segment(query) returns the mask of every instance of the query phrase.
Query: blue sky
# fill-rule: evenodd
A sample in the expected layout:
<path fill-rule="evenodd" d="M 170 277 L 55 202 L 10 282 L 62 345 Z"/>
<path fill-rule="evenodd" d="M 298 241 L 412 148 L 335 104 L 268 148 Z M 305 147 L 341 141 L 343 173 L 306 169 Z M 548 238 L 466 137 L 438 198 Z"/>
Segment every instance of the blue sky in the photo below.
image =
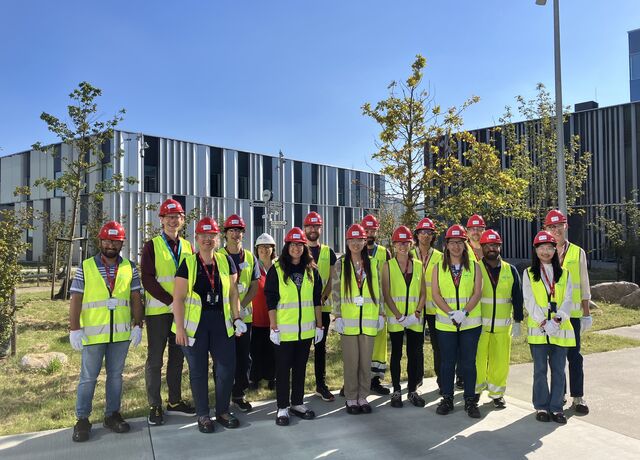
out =
<path fill-rule="evenodd" d="M 534 0 L 385 1 L 373 0 L 282 1 L 278 0 L 230 1 L 59 1 L 28 0 L 1 2 L 0 18 L 0 155 L 23 151 L 36 141 L 55 141 L 38 117 L 43 110 L 64 117 L 69 92 L 85 79 L 104 91 L 99 105 L 105 118 L 123 106 L 128 112 L 121 128 L 274 155 L 281 148 L 287 157 L 367 170 L 379 128 L 361 114 L 361 104 L 385 99 L 390 80 L 404 79 L 417 52 L 428 58 L 425 79 L 441 106 L 457 105 L 473 94 L 482 100 L 465 114 L 466 128 L 491 126 L 518 94 L 533 96 L 536 82 L 544 82 L 553 93 L 553 21 L 551 5 L 537 7 Z M 640 2 L 636 0 L 561 0 L 561 12 L 564 104 L 596 99 L 603 106 L 629 102 L 627 30 L 640 28 Z"/>

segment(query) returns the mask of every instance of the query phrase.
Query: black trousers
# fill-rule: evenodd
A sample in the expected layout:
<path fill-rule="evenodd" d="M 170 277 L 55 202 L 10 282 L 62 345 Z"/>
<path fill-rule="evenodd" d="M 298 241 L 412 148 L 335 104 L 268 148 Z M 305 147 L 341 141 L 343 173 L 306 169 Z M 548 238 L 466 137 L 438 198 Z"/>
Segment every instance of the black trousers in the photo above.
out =
<path fill-rule="evenodd" d="M 415 392 L 420 379 L 419 372 L 421 368 L 423 369 L 424 365 L 419 365 L 419 363 L 424 361 L 423 351 L 424 337 L 423 332 L 418 332 L 408 329 L 404 329 L 404 331 L 389 333 L 391 341 L 391 354 L 390 365 L 393 387 L 394 391 L 400 391 L 400 382 L 401 362 L 404 338 L 405 334 L 407 337 L 407 346 L 406 344 L 407 356 L 408 392 Z"/>
<path fill-rule="evenodd" d="M 283 409 L 293 405 L 299 405 L 303 404 L 306 369 L 312 338 L 299 341 L 281 342 L 281 345 L 275 346 L 276 364 L 276 383 L 277 405 L 279 409 Z"/>
<path fill-rule="evenodd" d="M 161 377 L 163 362 L 163 356 L 168 342 L 168 358 L 166 376 L 168 391 L 168 399 L 170 403 L 177 403 L 182 399 L 181 386 L 184 358 L 183 350 L 175 341 L 175 334 L 171 332 L 171 326 L 173 322 L 173 313 L 146 316 L 145 320 L 147 328 L 148 352 L 145 368 L 145 378 L 148 402 L 152 406 L 162 406 L 161 387 Z"/>
<path fill-rule="evenodd" d="M 236 336 L 236 357 L 235 378 L 232 390 L 232 399 L 239 399 L 243 398 L 249 385 L 249 371 L 251 364 L 250 348 L 252 331 L 252 323 L 246 323 L 247 331 L 240 337 Z"/>
<path fill-rule="evenodd" d="M 253 326 L 252 329 L 250 349 L 251 357 L 251 365 L 249 379 L 252 382 L 257 383 L 262 379 L 269 381 L 275 380 L 275 346 L 270 340 L 270 328 Z"/>
<path fill-rule="evenodd" d="M 322 312 L 322 323 L 325 333 L 321 342 L 314 345 L 314 366 L 316 383 L 316 387 L 319 388 L 326 385 L 326 343 L 327 333 L 329 329 L 330 321 L 330 312 Z"/>

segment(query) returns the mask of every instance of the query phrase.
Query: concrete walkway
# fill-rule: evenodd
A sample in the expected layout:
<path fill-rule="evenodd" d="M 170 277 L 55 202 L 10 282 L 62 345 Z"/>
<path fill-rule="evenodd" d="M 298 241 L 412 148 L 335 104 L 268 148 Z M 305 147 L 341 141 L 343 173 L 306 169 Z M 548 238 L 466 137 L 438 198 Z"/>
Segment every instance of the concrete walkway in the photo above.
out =
<path fill-rule="evenodd" d="M 636 325 L 611 329 L 596 331 L 595 333 L 607 335 L 615 335 L 633 339 L 640 340 L 640 324 Z"/>
<path fill-rule="evenodd" d="M 74 459 L 89 460 L 129 458 L 156 459 L 182 459 L 219 457 L 223 455 L 225 459 L 256 458 L 383 458 L 387 456 L 406 458 L 469 458 L 490 460 L 524 458 L 585 458 L 638 459 L 640 451 L 640 396 L 636 390 L 640 377 L 640 347 L 585 356 L 587 398 L 592 413 L 583 417 L 574 416 L 573 410 L 567 409 L 568 425 L 535 422 L 531 402 L 531 364 L 512 366 L 507 396 L 508 408 L 500 411 L 494 410 L 485 395 L 481 401 L 482 419 L 475 420 L 468 417 L 461 406 L 461 394 L 456 394 L 456 410 L 446 417 L 436 415 L 437 396 L 435 379 L 427 379 L 421 390 L 427 402 L 427 408 L 416 408 L 406 402 L 403 409 L 390 408 L 387 397 L 374 399 L 372 415 L 347 415 L 342 397 L 328 404 L 313 396 L 307 398 L 308 403 L 316 412 L 317 418 L 309 422 L 294 418 L 290 427 L 279 427 L 274 424 L 275 406 L 273 401 L 261 403 L 250 414 L 239 414 L 241 428 L 227 431 L 218 424 L 215 433 L 208 435 L 200 434 L 195 425 L 195 418 L 171 417 L 165 426 L 149 428 L 143 419 L 132 420 L 132 433 L 116 435 L 95 424 L 90 441 L 80 444 L 72 443 L 70 429 L 0 437 L 0 459 Z"/>

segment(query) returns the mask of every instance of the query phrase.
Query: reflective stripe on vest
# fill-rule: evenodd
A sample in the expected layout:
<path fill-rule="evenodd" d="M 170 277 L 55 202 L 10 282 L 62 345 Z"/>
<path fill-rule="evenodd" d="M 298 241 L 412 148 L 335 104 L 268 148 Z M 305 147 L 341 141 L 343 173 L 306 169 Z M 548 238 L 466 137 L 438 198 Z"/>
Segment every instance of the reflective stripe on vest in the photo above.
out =
<path fill-rule="evenodd" d="M 580 247 L 570 242 L 563 261 L 562 268 L 568 270 L 570 275 L 572 286 L 572 301 L 571 318 L 580 318 L 582 314 L 581 300 L 582 302 L 580 263 L 580 253 L 581 255 Z"/>
<path fill-rule="evenodd" d="M 509 333 L 510 331 L 512 312 L 513 310 L 511 297 L 514 280 L 511 266 L 503 260 L 501 260 L 501 268 L 499 273 L 498 284 L 494 287 L 484 262 L 480 263 L 481 272 L 483 277 L 483 286 L 481 302 L 481 311 L 483 331 L 493 333 Z"/>
<path fill-rule="evenodd" d="M 557 335 L 552 336 L 548 336 L 544 331 L 533 319 L 531 315 L 528 316 L 528 343 L 533 344 L 552 344 L 564 347 L 572 347 L 576 346 L 575 335 L 570 320 L 562 321 Z M 536 303 L 543 311 L 547 320 L 551 320 L 557 315 L 549 310 L 549 301 L 546 288 L 542 280 L 535 281 L 529 267 L 527 271 Z M 567 277 L 567 270 L 563 270 L 563 274 L 555 285 L 555 296 L 552 296 L 551 301 L 557 301 L 556 298 L 561 300 L 557 302 L 558 308 L 562 303 L 566 289 Z M 542 266 L 540 270 L 545 270 Z"/>
<path fill-rule="evenodd" d="M 343 335 L 365 335 L 374 337 L 377 335 L 378 319 L 380 311 L 377 301 L 380 299 L 378 275 L 377 263 L 377 259 L 370 259 L 371 266 L 372 280 L 365 278 L 361 294 L 358 287 L 355 272 L 352 264 L 346 265 L 346 258 L 342 258 L 341 283 L 341 314 L 344 321 L 344 330 Z M 347 296 L 345 274 L 346 270 L 350 270 L 351 296 Z M 354 297 L 362 295 L 364 302 L 363 306 L 357 306 L 353 301 Z M 371 285 L 376 301 L 375 303 L 369 291 L 369 285 Z"/>
<path fill-rule="evenodd" d="M 457 290 L 453 281 L 449 266 L 444 272 L 443 261 L 439 262 L 436 266 L 438 273 L 438 279 L 440 294 L 451 309 L 456 310 L 460 310 L 464 308 L 473 294 L 475 283 L 475 264 L 470 258 L 470 268 L 467 270 L 463 265 L 459 286 Z M 436 314 L 436 329 L 444 331 L 453 332 L 458 330 L 453 324 L 447 313 L 437 307 Z M 459 330 L 465 330 L 481 326 L 482 322 L 481 313 L 481 308 L 477 305 L 464 320 Z"/>
<path fill-rule="evenodd" d="M 184 303 L 184 327 L 188 337 L 194 338 L 201 318 L 202 306 L 202 301 L 199 295 L 193 289 L 196 281 L 198 268 L 197 253 L 186 257 L 186 263 L 188 271 L 188 291 Z M 222 297 L 226 331 L 229 338 L 234 334 L 234 329 L 231 317 L 231 311 L 229 295 L 230 287 L 230 271 L 227 256 L 215 253 L 214 257 L 220 280 L 222 287 Z M 176 334 L 176 325 L 174 320 L 171 328 L 172 332 Z"/>
<path fill-rule="evenodd" d="M 302 286 L 299 290 L 291 279 L 285 279 L 285 275 L 277 261 L 274 265 L 278 274 L 279 286 L 279 294 L 280 298 L 277 307 L 277 326 L 280 331 L 280 337 L 281 341 L 295 341 L 313 338 L 315 335 L 315 307 L 313 303 L 314 280 L 309 278 L 309 274 L 305 272 L 303 276 Z"/>
<path fill-rule="evenodd" d="M 253 275 L 255 268 L 255 258 L 251 252 L 247 250 L 244 250 L 244 261 L 247 265 L 246 267 L 239 271 L 237 278 L 238 289 L 243 291 L 239 293 L 239 300 L 242 301 L 248 292 L 251 284 Z M 252 302 L 250 302 L 240 314 L 242 320 L 246 323 L 252 323 Z M 222 248 L 217 252 L 226 256 L 229 254 L 226 248 Z"/>
<path fill-rule="evenodd" d="M 82 301 L 82 309 L 80 315 L 80 325 L 88 339 L 82 342 L 86 345 L 126 341 L 130 339 L 131 321 L 131 310 L 129 304 L 131 293 L 130 289 L 133 275 L 133 270 L 129 260 L 123 258 L 119 265 L 113 291 L 110 295 L 103 277 L 100 273 L 94 257 L 92 257 L 83 261 L 82 266 L 85 284 Z M 111 297 L 119 300 L 114 310 L 108 309 L 107 302 Z"/>
<path fill-rule="evenodd" d="M 165 241 L 162 235 L 158 235 L 152 239 L 154 249 L 155 269 L 155 278 L 164 290 L 173 295 L 174 279 L 177 269 L 174 258 Z M 145 290 L 145 315 L 149 316 L 172 313 L 172 306 L 165 304 L 151 295 L 148 290 Z M 179 238 L 181 249 L 179 264 L 188 256 L 192 254 L 191 244 L 183 238 Z"/>
<path fill-rule="evenodd" d="M 390 295 L 400 313 L 405 316 L 415 315 L 419 299 L 421 287 L 421 278 L 423 271 L 422 263 L 418 259 L 413 259 L 413 270 L 411 280 L 408 287 L 396 257 L 388 261 L 388 266 Z M 399 332 L 405 329 L 395 318 L 395 316 L 387 305 L 386 310 L 388 321 L 388 332 Z M 417 324 L 411 325 L 408 329 L 417 332 L 423 332 L 423 327 L 422 314 L 420 320 Z"/>

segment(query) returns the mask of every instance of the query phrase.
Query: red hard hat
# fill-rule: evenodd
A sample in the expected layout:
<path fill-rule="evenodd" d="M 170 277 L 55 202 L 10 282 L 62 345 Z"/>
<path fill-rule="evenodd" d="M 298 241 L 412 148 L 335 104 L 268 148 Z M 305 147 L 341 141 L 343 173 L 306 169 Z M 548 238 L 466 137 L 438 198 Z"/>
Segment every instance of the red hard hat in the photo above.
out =
<path fill-rule="evenodd" d="M 543 230 L 543 231 L 538 232 L 535 237 L 533 243 L 534 246 L 545 243 L 550 243 L 554 245 L 554 247 L 557 243 L 553 235 L 549 232 Z"/>
<path fill-rule="evenodd" d="M 244 220 L 240 216 L 236 214 L 231 214 L 225 221 L 223 225 L 224 229 L 234 228 L 238 228 L 245 229 L 246 226 Z"/>
<path fill-rule="evenodd" d="M 446 233 L 445 238 L 445 239 L 458 238 L 467 240 L 467 233 L 465 229 L 462 225 L 457 224 L 450 226 Z"/>
<path fill-rule="evenodd" d="M 352 239 L 366 239 L 367 237 L 364 228 L 359 224 L 352 224 L 348 229 L 346 233 L 346 238 L 347 240 Z"/>
<path fill-rule="evenodd" d="M 171 214 L 185 214 L 181 204 L 177 201 L 171 198 L 166 200 L 161 204 L 159 212 L 159 216 L 162 217 Z"/>
<path fill-rule="evenodd" d="M 418 223 L 415 229 L 416 231 L 424 229 L 428 230 L 432 230 L 435 231 L 435 225 L 432 220 L 426 217 L 425 217 Z"/>
<path fill-rule="evenodd" d="M 392 235 L 392 242 L 413 242 L 413 237 L 411 231 L 407 226 L 402 225 L 395 230 Z"/>
<path fill-rule="evenodd" d="M 378 229 L 379 227 L 379 223 L 376 217 L 370 214 L 367 214 L 362 220 L 361 224 L 362 226 L 365 230 L 370 229 Z"/>
<path fill-rule="evenodd" d="M 490 229 L 491 230 L 486 230 L 481 236 L 480 240 L 480 244 L 490 244 L 488 243 L 502 244 L 503 242 L 498 232 L 494 230 Z"/>
<path fill-rule="evenodd" d="M 302 229 L 298 227 L 293 227 L 287 234 L 285 237 L 285 243 L 295 242 L 298 243 L 302 243 L 306 244 L 307 240 L 306 236 Z"/>
<path fill-rule="evenodd" d="M 197 223 L 195 232 L 199 234 L 217 234 L 220 232 L 219 227 L 215 219 L 207 216 L 203 218 Z"/>
<path fill-rule="evenodd" d="M 109 221 L 103 225 L 98 235 L 100 240 L 104 240 L 125 241 L 125 230 L 123 226 L 119 222 L 115 221 Z"/>
<path fill-rule="evenodd" d="M 567 223 L 567 219 L 565 215 L 559 210 L 552 210 L 548 212 L 545 218 L 544 225 L 546 226 L 558 224 L 563 223 Z"/>
<path fill-rule="evenodd" d="M 303 224 L 305 226 L 319 226 L 323 225 L 323 221 L 321 215 L 314 211 L 311 211 L 305 218 Z"/>
<path fill-rule="evenodd" d="M 481 215 L 476 214 L 474 214 L 468 219 L 466 227 L 468 228 L 479 227 L 486 227 L 485 221 L 484 220 Z"/>

